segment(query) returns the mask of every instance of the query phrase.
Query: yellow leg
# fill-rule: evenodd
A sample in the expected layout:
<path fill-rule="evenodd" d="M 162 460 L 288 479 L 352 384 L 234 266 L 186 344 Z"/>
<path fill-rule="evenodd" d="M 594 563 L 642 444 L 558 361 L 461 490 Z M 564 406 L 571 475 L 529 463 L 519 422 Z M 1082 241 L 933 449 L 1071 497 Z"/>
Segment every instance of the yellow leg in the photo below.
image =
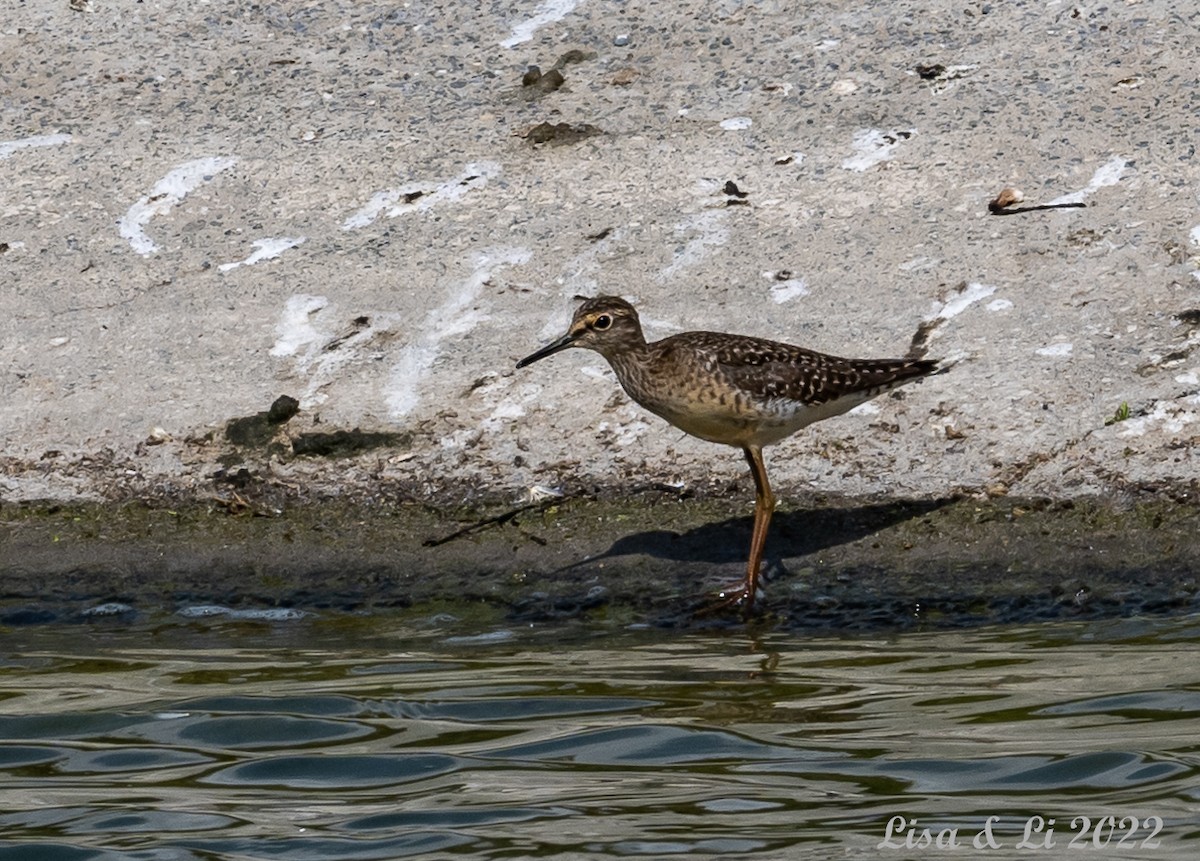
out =
<path fill-rule="evenodd" d="M 762 559 L 769 525 L 774 509 L 776 500 L 771 491 L 760 446 L 747 446 L 743 451 L 750 468 L 756 489 L 756 500 L 753 530 L 746 575 L 744 579 L 735 586 L 722 592 L 717 603 L 705 612 L 710 612 L 738 604 L 743 604 L 746 611 L 751 610 L 757 593 Z"/>
<path fill-rule="evenodd" d="M 756 500 L 753 530 L 745 584 L 746 609 L 752 608 L 757 591 L 761 565 L 768 530 L 776 502 L 770 486 L 760 446 L 749 446 L 743 450 L 756 486 Z"/>

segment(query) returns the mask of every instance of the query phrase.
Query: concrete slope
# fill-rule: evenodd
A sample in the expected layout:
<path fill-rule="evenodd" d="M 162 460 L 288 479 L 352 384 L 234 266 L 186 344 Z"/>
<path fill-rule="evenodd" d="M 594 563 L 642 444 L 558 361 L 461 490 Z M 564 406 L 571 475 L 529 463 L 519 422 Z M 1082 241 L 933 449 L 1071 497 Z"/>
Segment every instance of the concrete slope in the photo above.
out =
<path fill-rule="evenodd" d="M 1195 19 L 1167 0 L 1091 8 L 1064 4 L 624 3 L 551 0 L 538 4 L 125 4 L 93 2 L 17 5 L 0 24 L 0 493 L 6 500 L 104 498 L 164 492 L 207 495 L 216 481 L 250 475 L 332 491 L 392 483 L 416 497 L 479 490 L 514 498 L 537 486 L 718 485 L 743 475 L 741 456 L 680 435 L 627 400 L 598 356 L 571 352 L 515 373 L 513 362 L 562 331 L 577 297 L 615 292 L 637 302 L 652 337 L 701 328 L 759 335 L 844 355 L 897 356 L 914 342 L 959 362 L 952 371 L 812 429 L 768 452 L 776 486 L 857 496 L 940 497 L 957 491 L 1063 497 L 1134 487 L 1186 493 L 1196 480 L 1200 406 L 1200 228 Z M 988 202 L 1009 185 L 1025 194 L 1006 214 L 989 213 Z M 284 394 L 297 400 L 295 416 L 256 417 Z M 247 435 L 225 433 L 237 417 L 250 418 Z"/>

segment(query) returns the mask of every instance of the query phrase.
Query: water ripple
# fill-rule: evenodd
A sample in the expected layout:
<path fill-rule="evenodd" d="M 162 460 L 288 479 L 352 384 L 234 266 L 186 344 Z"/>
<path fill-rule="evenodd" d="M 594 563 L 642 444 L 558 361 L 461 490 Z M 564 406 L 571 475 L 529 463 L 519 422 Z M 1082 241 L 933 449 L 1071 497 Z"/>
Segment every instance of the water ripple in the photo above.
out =
<path fill-rule="evenodd" d="M 1191 620 L 1131 620 L 876 638 L 770 639 L 634 634 L 624 641 L 545 647 L 545 636 L 398 649 L 401 632 L 368 646 L 347 648 L 344 630 L 286 630 L 284 644 L 240 646 L 232 628 L 208 645 L 163 646 L 156 628 L 82 642 L 46 629 L 22 631 L 0 668 L 0 859 L 144 859 L 150 861 L 444 857 L 491 859 L 522 857 L 873 857 L 895 818 L 974 835 L 991 816 L 998 840 L 1013 853 L 1025 829 L 1054 820 L 1063 847 L 1086 818 L 1092 828 L 1135 827 L 1138 842 L 1109 857 L 1175 859 L 1200 838 L 1196 788 L 1200 776 L 1200 627 Z M 1158 848 L 1142 846 L 1159 817 Z"/>

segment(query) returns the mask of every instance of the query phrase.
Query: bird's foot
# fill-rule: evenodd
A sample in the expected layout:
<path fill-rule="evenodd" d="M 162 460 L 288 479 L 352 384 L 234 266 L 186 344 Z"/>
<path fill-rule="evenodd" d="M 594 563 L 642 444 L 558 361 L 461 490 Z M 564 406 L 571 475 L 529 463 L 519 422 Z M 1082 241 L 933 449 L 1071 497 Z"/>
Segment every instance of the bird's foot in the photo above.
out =
<path fill-rule="evenodd" d="M 716 594 L 715 599 L 700 609 L 696 614 L 701 616 L 714 614 L 734 608 L 739 609 L 744 613 L 749 614 L 753 607 L 757 586 L 744 579 L 736 584 L 722 590 Z"/>

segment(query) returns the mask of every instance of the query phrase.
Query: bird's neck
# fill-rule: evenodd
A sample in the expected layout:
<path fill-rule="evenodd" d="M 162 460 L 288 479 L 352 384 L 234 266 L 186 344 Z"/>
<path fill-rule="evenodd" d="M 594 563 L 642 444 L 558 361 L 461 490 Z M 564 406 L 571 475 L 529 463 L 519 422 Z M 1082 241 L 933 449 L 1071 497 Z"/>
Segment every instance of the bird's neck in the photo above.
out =
<path fill-rule="evenodd" d="M 631 381 L 640 380 L 644 375 L 644 369 L 651 360 L 654 353 L 654 345 L 647 342 L 639 331 L 636 336 L 625 341 L 617 348 L 603 351 L 602 353 L 624 386 L 628 389 Z"/>

